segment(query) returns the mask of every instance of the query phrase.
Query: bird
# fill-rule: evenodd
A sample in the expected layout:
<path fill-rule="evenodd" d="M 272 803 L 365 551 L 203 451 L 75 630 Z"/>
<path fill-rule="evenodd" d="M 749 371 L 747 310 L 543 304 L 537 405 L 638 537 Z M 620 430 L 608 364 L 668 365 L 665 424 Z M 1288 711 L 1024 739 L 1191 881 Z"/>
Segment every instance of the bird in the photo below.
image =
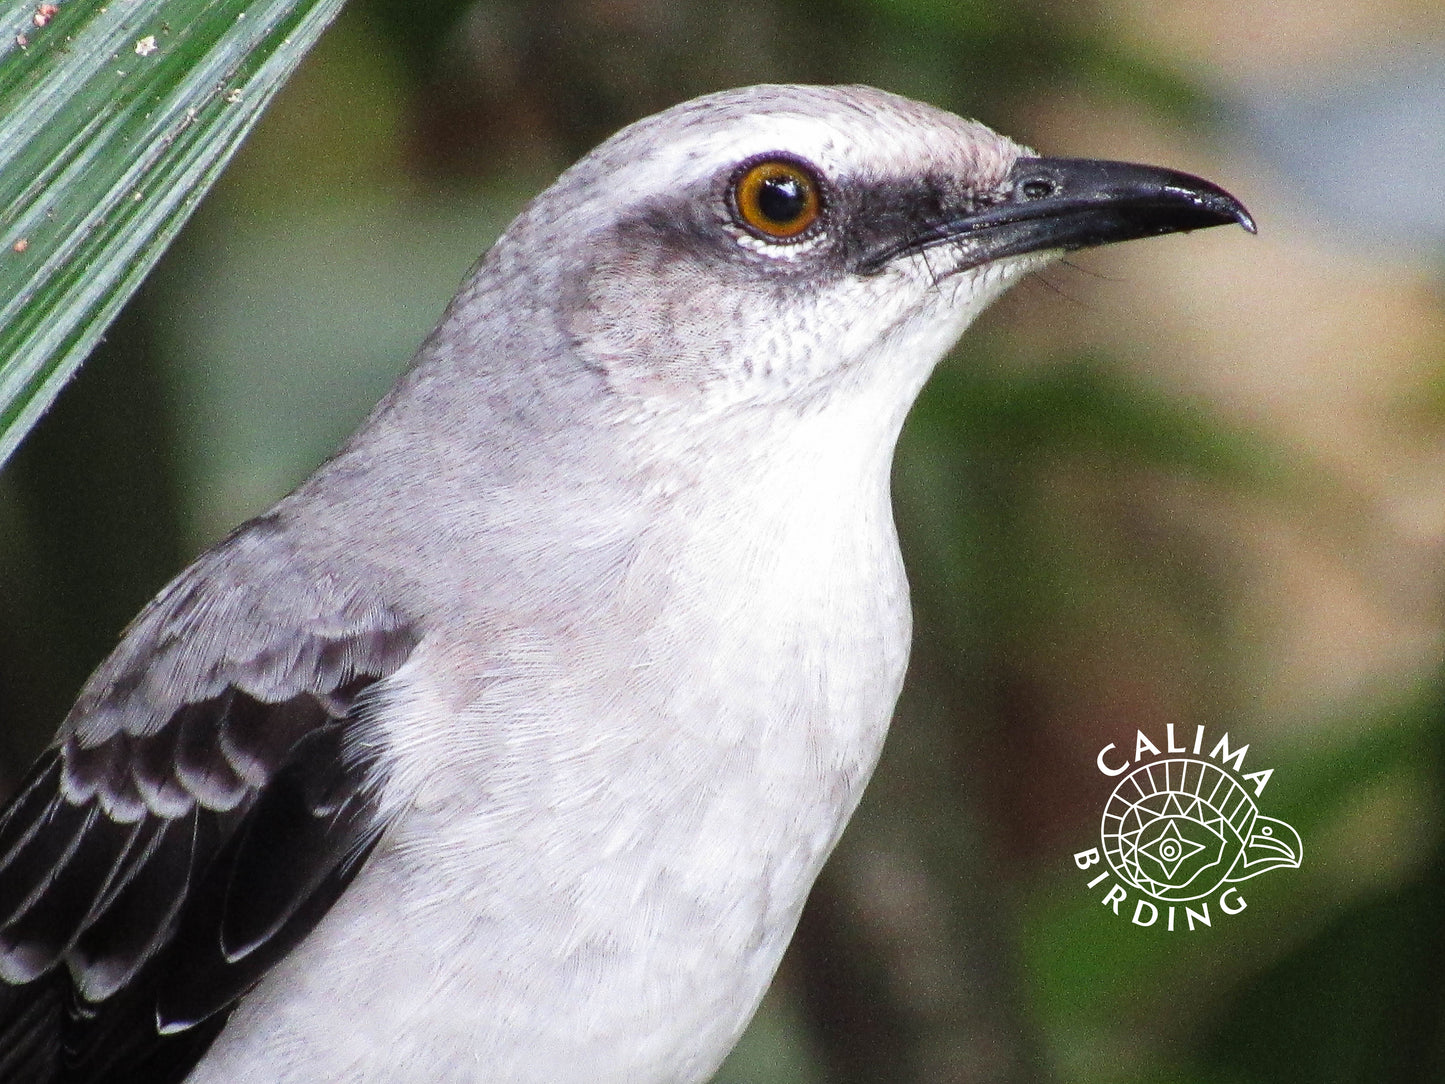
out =
<path fill-rule="evenodd" d="M 869 87 L 763 85 L 706 95 L 622 128 L 536 196 L 473 269 L 404 374 L 343 446 L 290 494 L 200 555 L 133 620 L 0 815 L 0 1084 L 316 1084 L 320 1082 L 683 1084 L 708 1080 L 740 1036 L 772 978 L 812 883 L 855 808 L 879 754 L 907 666 L 912 616 L 890 505 L 889 464 L 907 412 L 935 366 L 981 310 L 1012 284 L 1069 250 L 1253 220 L 1239 201 L 1209 181 L 1156 166 L 1041 156 L 972 120 Z"/>

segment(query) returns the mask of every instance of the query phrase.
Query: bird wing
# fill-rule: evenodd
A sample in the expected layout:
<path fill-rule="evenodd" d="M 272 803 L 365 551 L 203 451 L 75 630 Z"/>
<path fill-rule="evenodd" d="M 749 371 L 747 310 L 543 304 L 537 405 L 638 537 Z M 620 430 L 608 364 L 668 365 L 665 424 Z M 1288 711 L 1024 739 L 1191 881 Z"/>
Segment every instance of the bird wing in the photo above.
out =
<path fill-rule="evenodd" d="M 376 814 L 377 768 L 363 706 L 370 690 L 402 665 L 417 641 L 416 628 L 359 587 L 312 575 L 273 516 L 246 525 L 188 569 L 149 606 L 86 688 L 55 744 L 40 758 L 0 816 L 0 1084 L 163 1084 L 181 1080 L 197 1064 L 241 997 L 315 926 L 361 868 L 385 826 Z"/>

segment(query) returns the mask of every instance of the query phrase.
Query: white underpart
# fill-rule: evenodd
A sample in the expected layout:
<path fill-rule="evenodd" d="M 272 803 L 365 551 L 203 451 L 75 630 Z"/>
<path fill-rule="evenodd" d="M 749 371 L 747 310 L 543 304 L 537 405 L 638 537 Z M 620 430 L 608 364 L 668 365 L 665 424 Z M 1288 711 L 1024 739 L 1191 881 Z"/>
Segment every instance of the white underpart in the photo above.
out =
<path fill-rule="evenodd" d="M 314 932 L 250 993 L 192 1079 L 200 1084 L 463 1084 L 686 1084 L 708 1079 L 747 1023 L 773 974 L 815 876 L 855 806 L 879 752 L 905 669 L 910 617 L 889 499 L 890 457 L 904 414 L 935 362 L 983 306 L 1038 260 L 1012 261 L 920 291 L 884 338 L 838 344 L 860 360 L 854 375 L 825 403 L 760 425 L 756 471 L 701 475 L 671 522 L 657 523 L 618 596 L 650 596 L 659 577 L 681 584 L 633 644 L 593 643 L 583 628 L 565 643 L 516 641 L 483 699 L 464 704 L 422 675 L 448 672 L 445 643 L 425 642 L 392 682 L 382 708 L 395 759 L 386 798 L 398 819 L 354 883 Z M 576 681 L 604 666 L 608 696 Z M 930 274 L 917 259 L 895 273 L 925 279 Z"/>

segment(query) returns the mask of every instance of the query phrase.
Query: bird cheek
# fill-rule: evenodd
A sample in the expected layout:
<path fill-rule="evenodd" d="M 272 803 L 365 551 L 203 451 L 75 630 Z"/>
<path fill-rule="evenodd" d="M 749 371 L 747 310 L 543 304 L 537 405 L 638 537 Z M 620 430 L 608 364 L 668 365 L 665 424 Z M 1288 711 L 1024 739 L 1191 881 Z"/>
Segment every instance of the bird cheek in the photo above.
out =
<path fill-rule="evenodd" d="M 720 359 L 728 357 L 735 326 L 730 302 L 714 281 L 686 263 L 647 258 L 646 254 L 624 250 L 599 259 L 579 273 L 566 328 L 583 362 L 603 373 L 613 391 L 623 396 L 651 400 L 692 398 L 723 376 Z"/>

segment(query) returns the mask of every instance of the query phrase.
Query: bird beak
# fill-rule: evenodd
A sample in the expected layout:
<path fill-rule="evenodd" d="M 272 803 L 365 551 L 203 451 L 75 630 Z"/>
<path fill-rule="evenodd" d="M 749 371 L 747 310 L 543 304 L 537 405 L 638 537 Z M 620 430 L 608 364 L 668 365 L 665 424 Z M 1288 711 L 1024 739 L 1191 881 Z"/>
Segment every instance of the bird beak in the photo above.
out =
<path fill-rule="evenodd" d="M 1090 159 L 1025 157 L 1017 160 L 1001 188 L 983 197 L 968 212 L 927 227 L 870 255 L 860 266 L 865 273 L 877 271 L 894 258 L 945 245 L 958 257 L 950 270 L 961 271 L 1007 257 L 1052 250 L 1069 251 L 1152 236 L 1236 223 L 1253 234 L 1257 226 L 1242 203 L 1223 189 L 1199 177 L 1159 167 Z"/>
<path fill-rule="evenodd" d="M 1227 880 L 1240 881 L 1253 877 L 1268 870 L 1282 867 L 1299 868 L 1302 858 L 1302 844 L 1296 830 L 1285 822 L 1260 815 L 1255 822 L 1240 862 Z"/>

